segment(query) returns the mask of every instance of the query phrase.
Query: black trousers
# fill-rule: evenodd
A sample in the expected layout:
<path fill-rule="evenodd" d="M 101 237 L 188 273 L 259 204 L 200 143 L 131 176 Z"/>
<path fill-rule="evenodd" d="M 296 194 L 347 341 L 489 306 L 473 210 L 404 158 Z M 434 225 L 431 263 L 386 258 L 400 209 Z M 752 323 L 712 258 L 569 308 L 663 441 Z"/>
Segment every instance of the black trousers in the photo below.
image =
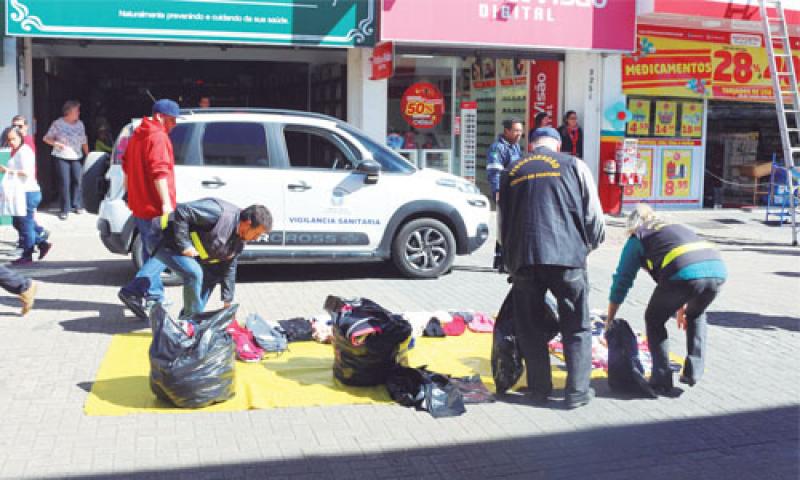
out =
<path fill-rule="evenodd" d="M 0 287 L 13 294 L 18 295 L 30 288 L 31 284 L 31 280 L 15 272 L 4 265 L 0 265 Z"/>
<path fill-rule="evenodd" d="M 68 213 L 73 209 L 77 209 L 82 208 L 81 186 L 82 170 L 82 160 L 65 160 L 58 157 L 53 157 L 56 162 L 59 180 L 59 191 L 61 199 L 61 213 Z"/>
<path fill-rule="evenodd" d="M 714 278 L 705 278 L 696 280 L 680 281 L 670 281 L 658 284 L 652 295 L 645 312 L 645 318 L 648 343 L 652 358 L 652 367 L 651 384 L 669 388 L 673 387 L 672 371 L 669 366 L 669 343 L 666 322 L 686 303 L 687 329 L 686 333 L 687 353 L 684 364 L 683 376 L 687 377 L 692 383 L 698 382 L 703 375 L 707 325 L 705 311 L 716 297 L 725 280 Z"/>
<path fill-rule="evenodd" d="M 559 327 L 562 336 L 567 373 L 566 399 L 582 397 L 588 392 L 591 372 L 591 333 L 588 303 L 588 281 L 585 269 L 542 265 L 525 268 L 513 274 L 514 321 L 518 343 L 526 364 L 528 386 L 534 394 L 547 394 L 553 389 L 548 345 L 552 332 L 545 320 L 545 297 L 548 290 L 555 296 L 558 305 Z"/>

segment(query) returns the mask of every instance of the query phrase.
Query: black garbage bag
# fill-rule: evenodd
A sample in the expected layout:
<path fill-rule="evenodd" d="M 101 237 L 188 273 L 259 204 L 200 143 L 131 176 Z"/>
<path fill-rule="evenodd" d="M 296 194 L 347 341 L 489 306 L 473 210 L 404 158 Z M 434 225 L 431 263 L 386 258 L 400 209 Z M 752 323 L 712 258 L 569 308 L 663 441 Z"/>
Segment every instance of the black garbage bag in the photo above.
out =
<path fill-rule="evenodd" d="M 491 359 L 492 372 L 496 388 L 496 393 L 502 394 L 515 385 L 520 378 L 524 370 L 523 359 L 514 330 L 513 307 L 513 289 L 507 295 L 502 305 L 495 322 Z M 546 296 L 544 317 L 541 321 L 541 327 L 545 330 L 548 341 L 555 337 L 559 332 L 559 328 L 556 303 L 550 298 Z"/>
<path fill-rule="evenodd" d="M 234 396 L 235 358 L 235 345 L 225 330 L 234 317 L 238 305 L 216 311 L 202 313 L 194 316 L 191 320 L 195 326 L 192 336 L 187 335 L 181 325 L 172 319 L 164 308 L 157 304 L 150 316 L 153 337 L 149 352 L 151 369 L 150 378 L 150 388 L 157 397 L 182 408 L 197 408 L 228 400 Z"/>
<path fill-rule="evenodd" d="M 448 376 L 427 370 L 425 366 L 418 368 L 411 368 L 399 366 L 391 371 L 386 382 L 387 389 L 392 399 L 404 406 L 426 411 L 436 418 L 457 416 L 466 412 L 464 398 L 458 387 Z"/>
<path fill-rule="evenodd" d="M 402 316 L 393 314 L 376 303 L 366 298 L 344 300 L 332 296 L 325 303 L 326 307 L 336 302 L 331 298 L 341 300 L 340 305 L 333 310 L 334 315 L 333 332 L 334 362 L 333 368 L 334 376 L 344 384 L 355 386 L 371 386 L 384 384 L 387 377 L 397 364 L 397 355 L 400 344 L 411 336 L 412 326 Z"/>
<path fill-rule="evenodd" d="M 483 383 L 480 375 L 476 375 L 460 377 L 450 377 L 450 381 L 454 384 L 461 394 L 463 398 L 463 402 L 466 404 L 491 403 L 495 401 L 495 397 L 487 388 Z"/>
<path fill-rule="evenodd" d="M 285 333 L 288 342 L 309 341 L 313 340 L 313 331 L 311 322 L 307 319 L 300 317 L 296 317 L 286 320 L 280 320 L 278 323 Z"/>
<path fill-rule="evenodd" d="M 502 394 L 512 387 L 519 381 L 524 369 L 522 358 L 514 332 L 513 317 L 513 299 L 512 294 L 510 290 L 502 305 L 495 322 L 491 355 L 491 364 L 493 377 L 497 394 Z"/>
<path fill-rule="evenodd" d="M 608 384 L 611 389 L 628 393 L 644 395 L 651 398 L 657 398 L 656 394 L 644 376 L 644 369 L 639 358 L 637 338 L 627 321 L 620 319 L 614 319 L 605 333 L 608 350 Z"/>

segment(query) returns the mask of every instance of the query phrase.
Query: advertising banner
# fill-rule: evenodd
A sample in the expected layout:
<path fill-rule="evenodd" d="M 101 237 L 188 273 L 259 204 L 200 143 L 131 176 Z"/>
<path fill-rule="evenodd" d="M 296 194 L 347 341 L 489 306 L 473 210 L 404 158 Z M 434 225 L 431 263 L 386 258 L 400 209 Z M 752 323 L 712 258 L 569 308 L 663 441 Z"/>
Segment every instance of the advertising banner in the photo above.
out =
<path fill-rule="evenodd" d="M 372 74 L 370 78 L 372 80 L 380 80 L 390 78 L 394 72 L 394 46 L 393 42 L 383 42 L 376 44 L 373 50 L 373 54 L 370 60 Z"/>
<path fill-rule="evenodd" d="M 548 113 L 556 125 L 559 121 L 558 113 L 559 95 L 559 61 L 543 60 L 543 61 L 530 61 L 530 77 L 529 96 L 530 105 L 528 126 L 533 126 L 536 115 L 542 112 Z"/>
<path fill-rule="evenodd" d="M 410 126 L 419 129 L 429 129 L 434 127 L 441 122 L 445 109 L 444 97 L 440 90 L 433 84 L 426 82 L 418 82 L 407 88 L 401 99 L 401 112 L 404 119 Z"/>
<path fill-rule="evenodd" d="M 691 193 L 691 168 L 692 150 L 686 149 L 664 149 L 662 152 L 662 179 L 661 192 L 664 197 L 683 198 L 689 197 Z"/>
<path fill-rule="evenodd" d="M 631 113 L 631 118 L 627 123 L 627 135 L 634 136 L 644 136 L 649 135 L 650 129 L 650 116 L 652 103 L 650 100 L 638 99 L 630 99 L 628 102 L 628 109 Z"/>
<path fill-rule="evenodd" d="M 655 116 L 655 136 L 660 137 L 673 137 L 676 135 L 677 117 L 677 102 L 671 101 L 658 101 L 654 104 L 656 105 Z"/>
<path fill-rule="evenodd" d="M 633 199 L 641 199 L 653 196 L 653 148 L 640 148 L 638 154 L 639 156 L 638 169 L 641 176 L 641 184 L 627 185 L 625 187 L 624 196 Z"/>
<path fill-rule="evenodd" d="M 186 0 L 174 1 L 151 0 L 5 0 L 7 35 L 40 37 L 199 42 L 304 45 L 338 47 L 371 46 L 375 44 L 376 0 L 264 0 L 230 1 Z"/>
<path fill-rule="evenodd" d="M 624 93 L 634 95 L 674 96 L 747 101 L 774 101 L 771 76 L 767 54 L 762 35 L 758 33 L 734 33 L 683 29 L 670 27 L 639 25 L 638 30 L 638 49 L 633 55 L 624 55 L 622 65 L 622 80 Z M 796 72 L 800 72 L 800 38 L 790 38 Z M 779 68 L 784 69 L 785 57 L 779 57 Z M 784 85 L 788 90 L 788 78 L 783 78 Z M 781 45 L 775 44 L 777 51 L 782 52 Z"/>
<path fill-rule="evenodd" d="M 681 130 L 680 137 L 698 138 L 702 138 L 703 118 L 703 104 L 699 102 L 681 102 Z"/>
<path fill-rule="evenodd" d="M 584 49 L 611 51 L 634 51 L 635 37 L 636 0 L 382 0 L 381 21 L 381 39 L 407 43 L 452 44 L 462 46 L 493 46 L 535 48 Z"/>

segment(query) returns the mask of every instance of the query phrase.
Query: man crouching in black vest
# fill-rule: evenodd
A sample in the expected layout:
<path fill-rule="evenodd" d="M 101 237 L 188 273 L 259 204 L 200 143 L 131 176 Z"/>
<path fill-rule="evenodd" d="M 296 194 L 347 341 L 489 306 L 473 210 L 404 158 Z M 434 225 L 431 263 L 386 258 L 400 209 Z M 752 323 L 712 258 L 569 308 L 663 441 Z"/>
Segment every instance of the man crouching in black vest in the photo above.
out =
<path fill-rule="evenodd" d="M 183 291 L 184 303 L 180 318 L 188 318 L 197 313 L 203 312 L 209 297 L 217 284 L 221 284 L 222 300 L 227 308 L 233 302 L 238 257 L 242 252 L 246 242 L 253 241 L 272 229 L 272 217 L 268 209 L 261 205 L 251 205 L 243 210 L 228 202 L 214 198 L 206 198 L 190 202 L 179 204 L 169 216 L 154 219 L 163 231 L 163 237 L 154 256 L 182 278 L 184 282 Z M 148 275 L 148 260 L 136 276 Z"/>
<path fill-rule="evenodd" d="M 499 192 L 500 228 L 505 264 L 513 280 L 515 330 L 527 370 L 527 380 L 532 400 L 539 404 L 546 403 L 552 390 L 552 380 L 548 347 L 552 334 L 545 322 L 545 295 L 549 289 L 558 302 L 559 328 L 563 338 L 564 354 L 568 373 L 565 396 L 566 408 L 576 408 L 589 403 L 595 394 L 590 385 L 591 361 L 591 336 L 588 303 L 588 284 L 586 270 L 586 257 L 605 239 L 604 218 L 591 173 L 583 160 L 560 152 L 560 136 L 554 128 L 544 127 L 535 130 L 531 136 L 535 146 L 532 153 L 503 172 Z"/>

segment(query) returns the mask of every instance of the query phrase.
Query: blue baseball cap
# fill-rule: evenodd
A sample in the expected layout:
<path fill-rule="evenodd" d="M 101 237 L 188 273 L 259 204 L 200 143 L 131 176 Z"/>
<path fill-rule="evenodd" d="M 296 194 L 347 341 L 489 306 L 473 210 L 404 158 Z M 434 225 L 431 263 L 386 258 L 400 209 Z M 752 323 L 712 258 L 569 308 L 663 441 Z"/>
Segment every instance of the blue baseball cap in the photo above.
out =
<path fill-rule="evenodd" d="M 158 113 L 176 118 L 180 116 L 180 108 L 176 102 L 168 99 L 159 99 L 153 104 L 152 111 L 153 114 Z"/>
<path fill-rule="evenodd" d="M 556 140 L 561 141 L 561 136 L 557 130 L 551 127 L 540 127 L 533 131 L 530 137 L 531 141 L 535 141 L 539 139 L 539 138 L 548 137 L 552 138 Z"/>

